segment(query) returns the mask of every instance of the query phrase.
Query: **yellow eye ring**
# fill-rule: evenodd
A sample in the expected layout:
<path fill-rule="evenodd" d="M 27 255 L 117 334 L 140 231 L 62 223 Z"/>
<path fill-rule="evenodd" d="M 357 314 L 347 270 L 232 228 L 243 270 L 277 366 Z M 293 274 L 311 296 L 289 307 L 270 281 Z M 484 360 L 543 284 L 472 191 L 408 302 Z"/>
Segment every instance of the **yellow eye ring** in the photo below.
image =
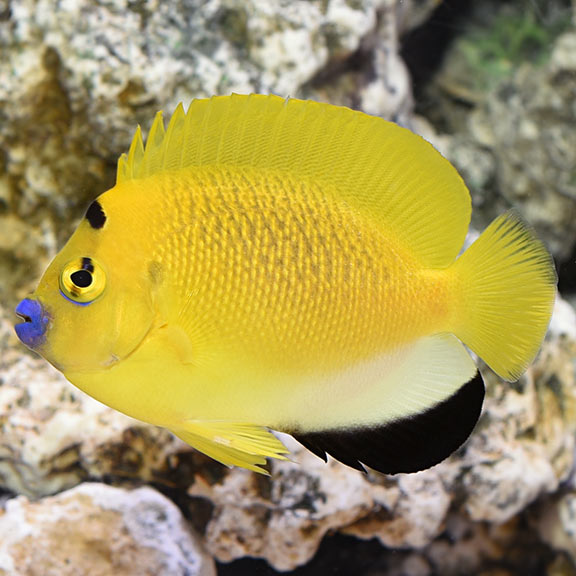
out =
<path fill-rule="evenodd" d="M 88 304 L 96 300 L 104 291 L 106 284 L 106 277 L 104 271 L 95 261 L 88 257 L 76 259 L 68 263 L 62 271 L 59 282 L 62 295 L 75 303 L 82 304 Z"/>

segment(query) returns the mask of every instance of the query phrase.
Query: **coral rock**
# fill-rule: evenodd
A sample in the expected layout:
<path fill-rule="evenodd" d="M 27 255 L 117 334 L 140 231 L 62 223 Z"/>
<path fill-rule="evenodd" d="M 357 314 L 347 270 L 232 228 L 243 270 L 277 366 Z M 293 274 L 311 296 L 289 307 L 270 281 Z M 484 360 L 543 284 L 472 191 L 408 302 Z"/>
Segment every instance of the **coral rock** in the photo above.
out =
<path fill-rule="evenodd" d="M 5 512 L 0 516 L 0 572 L 22 576 L 64 576 L 82 574 L 89 576 L 156 576 L 162 574 L 177 576 L 216 576 L 214 562 L 203 549 L 198 537 L 193 534 L 176 506 L 157 492 L 147 487 L 129 491 L 100 484 L 84 484 L 67 492 L 33 503 L 22 497 L 8 501 Z"/>

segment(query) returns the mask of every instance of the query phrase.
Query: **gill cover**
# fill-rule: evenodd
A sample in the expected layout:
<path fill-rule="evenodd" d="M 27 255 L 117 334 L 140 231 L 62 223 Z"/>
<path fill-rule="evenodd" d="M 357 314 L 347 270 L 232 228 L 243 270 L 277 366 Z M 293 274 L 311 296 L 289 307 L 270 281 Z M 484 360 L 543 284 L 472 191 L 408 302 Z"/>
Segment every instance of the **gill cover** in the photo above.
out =
<path fill-rule="evenodd" d="M 96 371 L 110 367 L 130 354 L 140 345 L 152 326 L 155 316 L 147 265 L 148 255 L 145 242 L 136 243 L 137 231 L 142 229 L 141 215 L 127 209 L 133 201 L 129 194 L 123 201 L 129 206 L 106 206 L 108 194 L 104 194 L 89 209 L 86 216 L 68 242 L 47 269 L 32 299 L 37 301 L 51 320 L 42 345 L 35 350 L 63 372 Z"/>

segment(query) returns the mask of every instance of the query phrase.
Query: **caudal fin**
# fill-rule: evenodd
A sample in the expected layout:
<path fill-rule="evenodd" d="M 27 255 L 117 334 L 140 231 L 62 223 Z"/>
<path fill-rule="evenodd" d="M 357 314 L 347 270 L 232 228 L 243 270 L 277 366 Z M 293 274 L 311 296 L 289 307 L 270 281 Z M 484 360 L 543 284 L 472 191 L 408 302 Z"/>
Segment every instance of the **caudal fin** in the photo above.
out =
<path fill-rule="evenodd" d="M 461 304 L 456 320 L 455 334 L 476 353 L 501 377 L 510 381 L 518 379 L 535 357 L 541 345 L 550 320 L 555 296 L 557 279 L 551 256 L 542 243 L 516 213 L 509 212 L 499 216 L 456 262 L 454 267 L 460 292 L 457 299 Z"/>

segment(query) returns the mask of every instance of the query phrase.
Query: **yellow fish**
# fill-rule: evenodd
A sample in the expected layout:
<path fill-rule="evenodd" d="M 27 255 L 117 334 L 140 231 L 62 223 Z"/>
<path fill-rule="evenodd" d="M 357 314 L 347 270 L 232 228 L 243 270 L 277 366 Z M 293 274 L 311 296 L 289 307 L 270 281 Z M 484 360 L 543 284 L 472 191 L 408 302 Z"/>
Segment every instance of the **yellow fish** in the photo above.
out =
<path fill-rule="evenodd" d="M 63 372 L 69 381 L 98 400 L 130 416 L 166 428 L 197 449 L 223 463 L 262 472 L 267 458 L 286 459 L 287 450 L 269 429 L 289 433 L 324 460 L 328 454 L 360 471 L 365 465 L 385 473 L 420 471 L 441 461 L 466 441 L 479 417 L 484 395 L 484 384 L 465 344 L 505 380 L 516 380 L 535 357 L 547 329 L 555 295 L 556 278 L 551 257 L 532 231 L 512 212 L 498 217 L 472 246 L 459 257 L 469 225 L 472 204 L 468 190 L 453 166 L 422 138 L 390 122 L 337 106 L 264 95 L 233 96 L 194 100 L 186 114 L 180 104 L 166 129 L 159 112 L 144 145 L 138 128 L 128 154 L 119 159 L 116 185 L 92 203 L 75 233 L 47 269 L 35 293 L 17 306 L 19 339 Z"/>

